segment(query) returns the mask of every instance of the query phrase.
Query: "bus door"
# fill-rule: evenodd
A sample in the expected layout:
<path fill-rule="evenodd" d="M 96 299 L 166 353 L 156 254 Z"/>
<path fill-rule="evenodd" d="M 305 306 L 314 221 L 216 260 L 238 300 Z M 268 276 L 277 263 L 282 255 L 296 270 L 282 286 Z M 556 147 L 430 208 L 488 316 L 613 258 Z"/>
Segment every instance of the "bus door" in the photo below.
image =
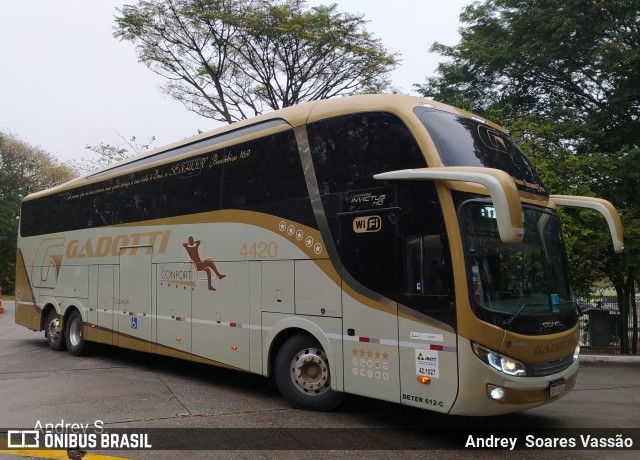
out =
<path fill-rule="evenodd" d="M 117 317 L 118 337 L 118 346 L 148 352 L 152 352 L 152 245 L 135 246 L 121 247 L 119 254 L 119 295 L 114 308 Z"/>
<path fill-rule="evenodd" d="M 396 242 L 397 208 L 385 207 L 384 191 L 370 190 L 345 194 L 342 209 L 347 211 L 340 213 L 340 237 L 337 245 L 342 264 L 343 295 L 344 379 L 345 391 L 389 401 L 399 402 L 400 385 L 397 339 L 397 305 L 392 294 L 397 291 Z"/>
<path fill-rule="evenodd" d="M 398 326 L 402 404 L 443 412 L 448 412 L 455 400 L 458 388 L 456 323 L 453 272 L 450 247 L 439 198 L 432 182 L 415 181 L 398 183 L 398 224 L 397 228 L 399 285 L 397 297 L 398 303 Z"/>

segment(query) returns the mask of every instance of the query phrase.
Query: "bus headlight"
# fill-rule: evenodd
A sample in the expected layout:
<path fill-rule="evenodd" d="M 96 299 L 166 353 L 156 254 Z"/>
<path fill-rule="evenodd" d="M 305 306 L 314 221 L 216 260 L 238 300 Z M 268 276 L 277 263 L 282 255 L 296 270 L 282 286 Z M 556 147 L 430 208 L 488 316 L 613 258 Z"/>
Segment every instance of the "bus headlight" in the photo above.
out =
<path fill-rule="evenodd" d="M 526 372 L 524 364 L 516 360 L 486 348 L 472 341 L 472 348 L 476 356 L 485 363 L 497 370 L 511 376 L 521 377 L 526 376 Z"/>
<path fill-rule="evenodd" d="M 578 360 L 580 351 L 580 347 L 579 343 L 578 343 L 575 348 L 574 352 L 573 359 L 574 362 Z"/>

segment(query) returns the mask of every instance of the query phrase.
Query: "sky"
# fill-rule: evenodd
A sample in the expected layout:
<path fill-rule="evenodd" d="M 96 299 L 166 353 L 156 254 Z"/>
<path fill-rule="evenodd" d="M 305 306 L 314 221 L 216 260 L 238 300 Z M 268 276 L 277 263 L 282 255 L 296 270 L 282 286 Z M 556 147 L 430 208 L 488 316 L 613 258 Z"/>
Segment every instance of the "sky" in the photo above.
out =
<path fill-rule="evenodd" d="M 0 0 L 0 131 L 14 135 L 31 145 L 44 149 L 62 162 L 74 162 L 92 153 L 85 148 L 102 142 L 119 146 L 123 144 L 120 136 L 128 139 L 135 135 L 139 146 L 155 135 L 154 147 L 159 147 L 217 127 L 219 123 L 190 112 L 180 103 L 163 94 L 160 89 L 164 80 L 138 61 L 133 43 L 120 41 L 112 37 L 116 9 L 135 2 L 131 0 Z M 432 75 L 441 57 L 428 51 L 435 41 L 453 46 L 459 42 L 459 13 L 473 0 L 392 0 L 307 0 L 309 6 L 337 3 L 339 12 L 364 13 L 368 29 L 389 50 L 401 54 L 402 63 L 392 75 L 392 84 L 406 94 L 415 94 L 411 85 L 424 82 L 425 78 Z"/>

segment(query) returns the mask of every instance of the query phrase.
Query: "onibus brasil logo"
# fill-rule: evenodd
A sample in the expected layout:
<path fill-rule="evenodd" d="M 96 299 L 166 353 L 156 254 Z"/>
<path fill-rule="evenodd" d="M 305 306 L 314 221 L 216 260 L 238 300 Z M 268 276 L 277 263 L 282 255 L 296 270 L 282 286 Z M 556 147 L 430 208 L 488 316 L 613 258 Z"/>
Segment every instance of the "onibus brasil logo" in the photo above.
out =
<path fill-rule="evenodd" d="M 131 430 L 113 430 L 109 431 L 104 428 L 104 421 L 96 420 L 93 424 L 67 423 L 63 420 L 58 423 L 42 423 L 38 421 L 32 430 L 7 430 L 7 448 L 11 449 L 129 449 L 152 449 L 148 433 L 135 432 Z"/>

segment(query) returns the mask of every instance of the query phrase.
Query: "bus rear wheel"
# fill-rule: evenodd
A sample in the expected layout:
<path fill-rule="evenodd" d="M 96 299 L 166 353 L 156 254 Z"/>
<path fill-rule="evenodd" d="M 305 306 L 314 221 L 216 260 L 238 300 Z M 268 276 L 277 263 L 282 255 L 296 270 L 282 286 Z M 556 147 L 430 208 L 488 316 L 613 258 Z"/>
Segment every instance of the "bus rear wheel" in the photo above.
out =
<path fill-rule="evenodd" d="M 276 383 L 281 393 L 288 402 L 297 408 L 310 410 L 327 411 L 334 409 L 343 399 L 344 395 L 331 389 L 329 361 L 326 354 L 318 342 L 311 336 L 304 334 L 299 334 L 293 336 L 286 341 L 278 353 L 275 364 L 275 377 Z"/>
<path fill-rule="evenodd" d="M 47 316 L 45 328 L 45 335 L 50 349 L 57 351 L 63 350 L 65 347 L 65 336 L 62 325 L 62 322 L 55 309 L 51 309 Z"/>
<path fill-rule="evenodd" d="M 86 343 L 83 334 L 83 323 L 81 315 L 79 311 L 74 309 L 69 316 L 66 322 L 65 333 L 65 337 L 68 351 L 71 355 L 78 356 L 82 355 L 86 348 Z"/>

